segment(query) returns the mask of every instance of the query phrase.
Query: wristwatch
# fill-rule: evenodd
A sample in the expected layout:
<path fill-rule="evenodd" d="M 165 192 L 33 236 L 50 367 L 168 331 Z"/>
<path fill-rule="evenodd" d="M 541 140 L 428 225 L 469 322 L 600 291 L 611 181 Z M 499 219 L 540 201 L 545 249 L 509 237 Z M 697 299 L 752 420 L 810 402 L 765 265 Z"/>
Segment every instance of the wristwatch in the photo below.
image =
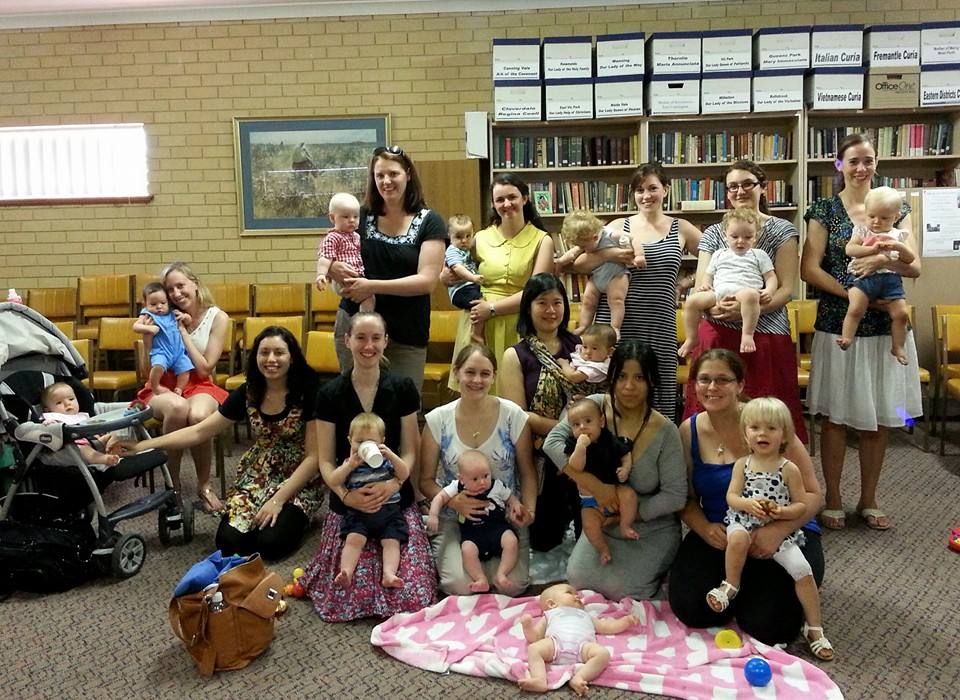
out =
<path fill-rule="evenodd" d="M 492 317 L 496 315 L 496 308 L 494 303 L 490 302 L 489 305 L 491 318 Z"/>
<path fill-rule="evenodd" d="M 894 260 L 899 260 L 900 256 L 899 251 L 895 250 L 891 250 L 888 254 L 889 259 Z"/>

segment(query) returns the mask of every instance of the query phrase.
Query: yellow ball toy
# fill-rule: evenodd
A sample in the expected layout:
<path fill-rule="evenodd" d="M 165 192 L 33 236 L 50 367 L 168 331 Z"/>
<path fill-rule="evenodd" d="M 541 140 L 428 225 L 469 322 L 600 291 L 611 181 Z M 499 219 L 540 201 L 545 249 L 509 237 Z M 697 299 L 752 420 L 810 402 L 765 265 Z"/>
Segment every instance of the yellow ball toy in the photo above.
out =
<path fill-rule="evenodd" d="M 298 567 L 293 570 L 293 577 L 294 581 L 295 581 L 299 578 L 305 574 L 304 568 Z"/>
<path fill-rule="evenodd" d="M 715 636 L 715 643 L 718 648 L 723 649 L 738 649 L 742 647 L 742 642 L 737 633 L 729 629 L 722 629 Z"/>

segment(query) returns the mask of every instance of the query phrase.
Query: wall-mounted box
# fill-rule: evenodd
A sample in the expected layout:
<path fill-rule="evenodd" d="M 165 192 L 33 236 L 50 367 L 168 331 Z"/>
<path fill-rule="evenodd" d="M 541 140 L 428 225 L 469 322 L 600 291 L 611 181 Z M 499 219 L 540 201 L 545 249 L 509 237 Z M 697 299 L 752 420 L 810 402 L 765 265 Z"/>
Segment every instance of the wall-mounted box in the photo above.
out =
<path fill-rule="evenodd" d="M 548 37 L 543 40 L 543 79 L 589 78 L 593 77 L 593 49 L 592 38 L 588 36 L 570 36 L 566 37 Z"/>
<path fill-rule="evenodd" d="M 864 79 L 864 69 L 856 67 L 813 68 L 806 77 L 806 101 L 811 109 L 863 109 Z"/>
<path fill-rule="evenodd" d="M 752 73 L 747 70 L 738 72 L 704 73 L 701 78 L 701 112 L 705 114 L 750 112 L 751 106 L 751 83 Z"/>
<path fill-rule="evenodd" d="M 794 111 L 802 110 L 804 105 L 804 69 L 794 69 L 755 71 L 753 75 L 753 112 Z"/>
<path fill-rule="evenodd" d="M 864 35 L 864 52 L 865 63 L 872 68 L 903 67 L 916 66 L 920 65 L 920 38 L 921 24 L 899 24 L 897 25 L 875 25 L 865 30 Z"/>
<path fill-rule="evenodd" d="M 676 74 L 700 73 L 701 67 L 701 32 L 669 32 L 652 34 L 646 45 L 648 72 L 655 74 L 671 73 Z"/>
<path fill-rule="evenodd" d="M 654 115 L 683 114 L 698 114 L 700 106 L 700 74 L 654 74 L 649 76 L 647 87 L 647 103 L 649 114 Z"/>
<path fill-rule="evenodd" d="M 792 26 L 790 27 L 775 27 L 758 29 L 754 37 L 754 65 L 759 70 L 773 70 L 799 68 L 805 69 L 810 67 L 810 26 Z"/>
<path fill-rule="evenodd" d="M 702 33 L 702 73 L 716 72 L 749 71 L 752 67 L 752 54 L 753 32 L 748 29 L 736 29 L 732 30 L 718 30 L 706 31 Z"/>
<path fill-rule="evenodd" d="M 926 22 L 921 25 L 921 65 L 941 63 L 960 63 L 960 21 L 945 21 L 943 22 Z"/>
<path fill-rule="evenodd" d="M 594 89 L 595 115 L 597 118 L 642 115 L 644 111 L 643 90 L 644 75 L 627 75 L 596 77 Z"/>
<path fill-rule="evenodd" d="M 519 81 L 494 81 L 494 121 L 524 121 L 528 120 L 539 121 L 543 119 L 543 87 L 540 80 L 523 80 Z"/>
<path fill-rule="evenodd" d="M 545 90 L 546 120 L 581 119 L 592 119 L 594 115 L 593 90 L 593 78 L 563 78 L 544 80 Z"/>
<path fill-rule="evenodd" d="M 629 33 L 596 36 L 596 77 L 643 75 L 645 71 L 645 33 L 641 32 Z"/>
<path fill-rule="evenodd" d="M 920 66 L 909 66 L 900 68 L 872 68 L 867 71 L 865 87 L 865 106 L 869 109 L 892 108 L 915 108 L 919 106 L 920 86 Z"/>
<path fill-rule="evenodd" d="M 960 62 L 951 64 L 934 64 L 922 66 L 920 80 L 920 107 L 928 107 L 950 105 L 960 105 Z"/>
<path fill-rule="evenodd" d="M 493 40 L 493 80 L 539 80 L 541 76 L 541 57 L 540 38 L 501 38 Z"/>
<path fill-rule="evenodd" d="M 858 67 L 863 65 L 863 48 L 864 44 L 863 33 L 864 26 L 860 24 L 846 24 L 842 25 L 825 25 L 813 26 L 811 32 L 811 68 L 832 67 Z"/>

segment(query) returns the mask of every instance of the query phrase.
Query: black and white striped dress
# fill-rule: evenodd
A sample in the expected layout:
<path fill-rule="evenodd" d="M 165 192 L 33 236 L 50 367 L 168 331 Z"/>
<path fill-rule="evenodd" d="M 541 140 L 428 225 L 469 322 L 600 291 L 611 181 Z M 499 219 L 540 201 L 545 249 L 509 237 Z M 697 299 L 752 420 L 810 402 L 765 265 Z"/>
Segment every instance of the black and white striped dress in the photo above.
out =
<path fill-rule="evenodd" d="M 629 268 L 630 278 L 621 333 L 623 339 L 640 341 L 650 346 L 657 357 L 660 385 L 654 395 L 652 406 L 673 422 L 676 415 L 676 385 L 675 381 L 677 364 L 676 311 L 677 290 L 676 286 L 682 255 L 679 243 L 679 220 L 673 219 L 668 234 L 659 241 L 644 244 L 646 267 L 642 269 Z M 610 313 L 606 295 L 602 295 L 596 316 L 596 322 L 610 323 Z M 630 218 L 624 221 L 624 233 L 630 233 Z"/>

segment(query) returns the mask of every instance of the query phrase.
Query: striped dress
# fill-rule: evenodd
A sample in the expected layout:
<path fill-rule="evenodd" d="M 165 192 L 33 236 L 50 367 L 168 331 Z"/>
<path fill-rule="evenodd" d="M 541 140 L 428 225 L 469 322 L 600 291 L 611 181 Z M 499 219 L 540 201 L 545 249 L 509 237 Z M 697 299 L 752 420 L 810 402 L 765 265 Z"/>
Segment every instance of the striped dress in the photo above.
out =
<path fill-rule="evenodd" d="M 625 315 L 620 337 L 627 340 L 638 340 L 650 346 L 656 354 L 661 385 L 654 393 L 652 404 L 655 409 L 672 421 L 676 418 L 676 385 L 675 381 L 677 364 L 676 311 L 677 290 L 676 286 L 682 255 L 679 243 L 679 220 L 673 219 L 668 234 L 659 241 L 644 244 L 646 267 L 642 269 L 629 268 L 630 278 L 625 307 Z M 606 295 L 602 295 L 596 316 L 596 323 L 610 323 L 610 313 Z M 630 218 L 624 221 L 624 233 L 630 234 Z"/>

